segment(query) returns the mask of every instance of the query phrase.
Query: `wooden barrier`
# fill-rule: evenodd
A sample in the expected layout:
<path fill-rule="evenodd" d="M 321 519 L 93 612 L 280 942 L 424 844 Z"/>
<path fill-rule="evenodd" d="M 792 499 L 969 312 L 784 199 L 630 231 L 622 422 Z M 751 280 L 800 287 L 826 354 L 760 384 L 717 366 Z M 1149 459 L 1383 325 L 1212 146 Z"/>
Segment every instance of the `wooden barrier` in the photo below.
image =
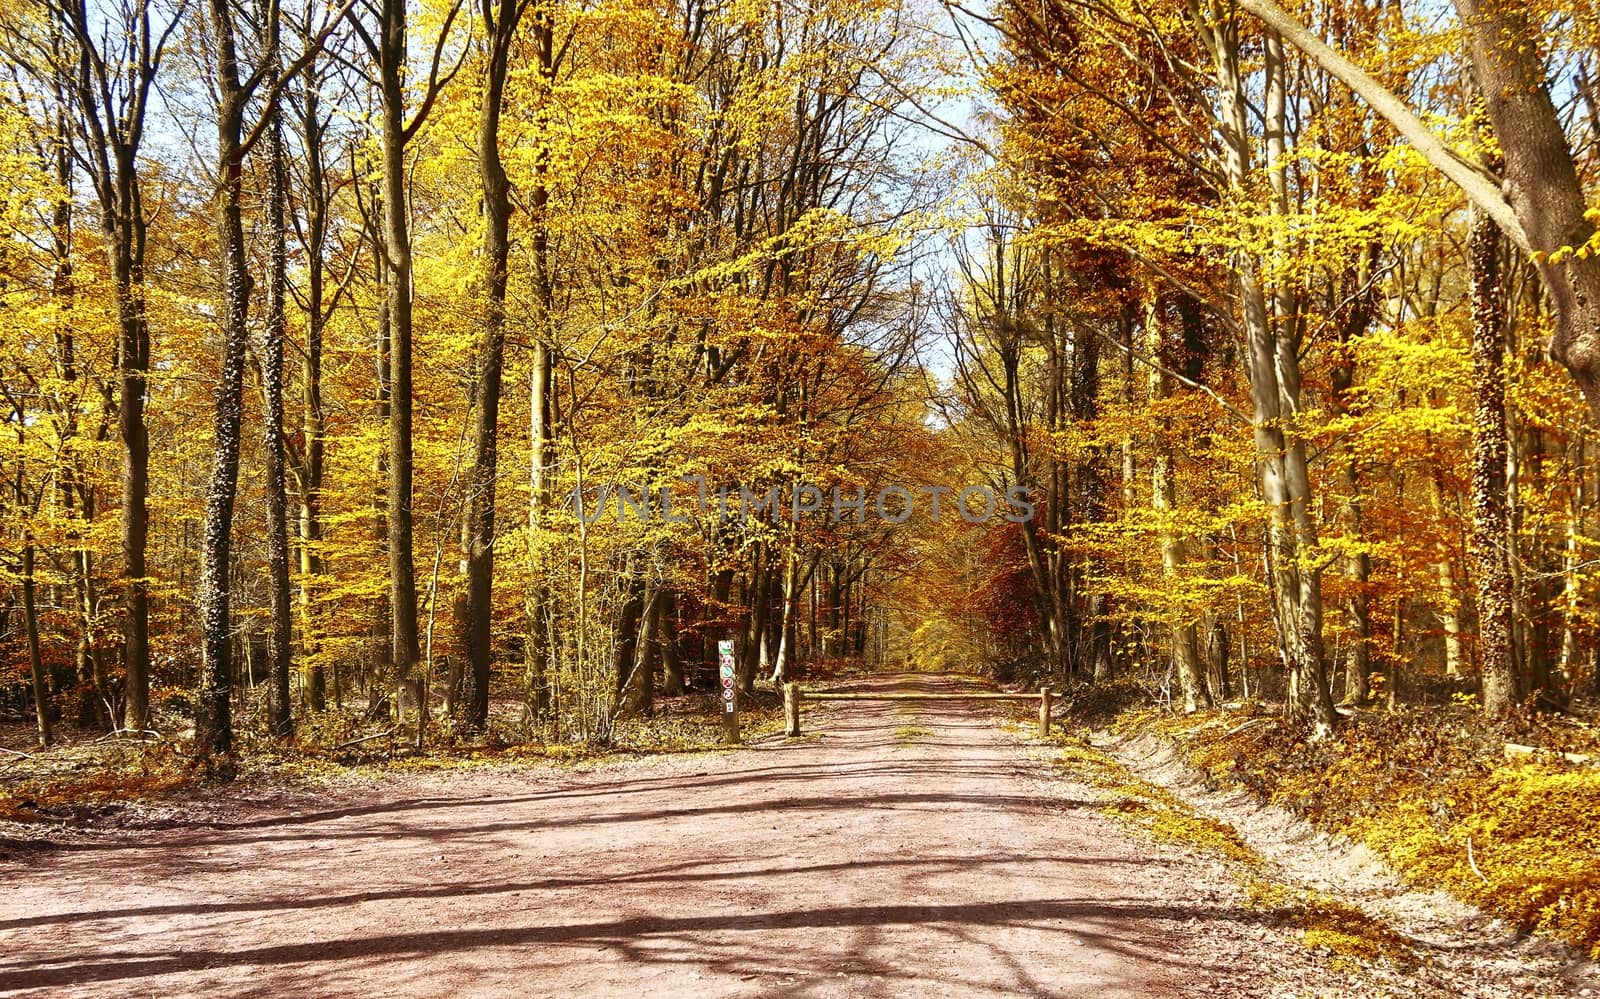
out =
<path fill-rule="evenodd" d="M 1038 701 L 1040 705 L 1037 730 L 1042 738 L 1050 735 L 1053 694 L 1049 685 L 1043 686 L 1038 693 L 992 693 L 984 692 L 965 694 L 898 692 L 837 692 L 805 691 L 799 684 L 791 682 L 784 685 L 784 703 L 786 735 L 793 737 L 801 735 L 800 711 L 803 700 L 827 701 Z"/>

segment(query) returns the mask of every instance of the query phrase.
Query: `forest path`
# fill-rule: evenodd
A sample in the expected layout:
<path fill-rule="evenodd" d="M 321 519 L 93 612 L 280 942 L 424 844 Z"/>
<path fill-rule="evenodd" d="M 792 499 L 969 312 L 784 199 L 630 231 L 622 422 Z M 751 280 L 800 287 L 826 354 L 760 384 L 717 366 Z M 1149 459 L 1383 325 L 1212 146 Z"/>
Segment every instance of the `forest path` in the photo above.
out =
<path fill-rule="evenodd" d="M 806 709 L 807 738 L 769 741 L 735 753 L 655 758 L 579 771 L 542 768 L 395 776 L 290 813 L 277 809 L 207 826 L 110 834 L 0 865 L 0 993 L 97 995 L 469 995 L 1124 996 L 1242 994 L 1241 965 L 1264 961 L 1267 932 L 1234 900 L 1216 863 L 1134 839 L 1000 716 L 978 702 L 836 702 Z M 958 691 L 973 686 L 963 678 L 891 675 L 856 681 L 854 687 Z"/>

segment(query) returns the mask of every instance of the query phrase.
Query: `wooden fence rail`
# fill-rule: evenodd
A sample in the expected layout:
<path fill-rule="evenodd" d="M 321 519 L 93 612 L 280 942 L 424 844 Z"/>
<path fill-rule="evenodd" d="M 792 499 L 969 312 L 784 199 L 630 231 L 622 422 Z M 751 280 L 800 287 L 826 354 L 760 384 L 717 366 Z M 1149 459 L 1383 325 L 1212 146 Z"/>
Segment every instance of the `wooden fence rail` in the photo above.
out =
<path fill-rule="evenodd" d="M 1049 686 L 1045 686 L 1035 693 L 998 693 L 980 692 L 961 694 L 901 692 L 842 692 L 806 691 L 798 683 L 785 683 L 784 688 L 786 735 L 793 737 L 801 735 L 800 709 L 804 701 L 1036 701 L 1040 703 L 1038 730 L 1040 737 L 1047 737 L 1050 733 L 1053 694 Z"/>

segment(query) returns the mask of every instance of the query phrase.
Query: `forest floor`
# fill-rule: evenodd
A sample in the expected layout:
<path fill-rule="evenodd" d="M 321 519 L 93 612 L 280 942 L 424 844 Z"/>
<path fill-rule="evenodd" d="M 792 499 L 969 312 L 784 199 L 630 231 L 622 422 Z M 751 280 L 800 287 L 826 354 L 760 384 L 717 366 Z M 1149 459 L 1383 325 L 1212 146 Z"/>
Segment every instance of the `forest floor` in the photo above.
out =
<path fill-rule="evenodd" d="M 805 737 L 763 736 L 741 751 L 611 761 L 585 768 L 526 765 L 384 775 L 334 787 L 218 794 L 36 842 L 0 841 L 0 993 L 52 995 L 638 995 L 1487 996 L 1600 995 L 1559 946 L 1507 935 L 1491 921 L 1456 911 L 1447 934 L 1409 905 L 1369 918 L 1341 902 L 1337 864 L 1319 879 L 1314 902 L 1304 893 L 1303 872 L 1258 852 L 1230 825 L 1168 794 L 1086 744 L 1036 741 L 1030 727 L 969 702 L 837 702 L 807 709 Z M 956 691 L 975 680 L 899 674 L 851 681 L 853 687 Z"/>

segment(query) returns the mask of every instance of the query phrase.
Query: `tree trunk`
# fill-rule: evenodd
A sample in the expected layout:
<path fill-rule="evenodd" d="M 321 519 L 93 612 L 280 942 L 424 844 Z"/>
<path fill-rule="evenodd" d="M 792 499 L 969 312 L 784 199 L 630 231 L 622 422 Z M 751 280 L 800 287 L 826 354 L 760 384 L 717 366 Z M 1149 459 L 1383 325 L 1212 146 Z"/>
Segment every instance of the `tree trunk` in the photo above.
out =
<path fill-rule="evenodd" d="M 325 711 L 327 682 L 321 656 L 321 619 L 316 606 L 316 578 L 324 572 L 324 559 L 320 551 L 321 537 L 320 507 L 324 462 L 324 417 L 321 380 L 326 301 L 326 268 L 325 245 L 328 223 L 328 189 L 323 162 L 324 120 L 319 116 L 319 78 L 314 62 L 305 68 L 301 119 L 307 171 L 305 201 L 306 309 L 306 339 L 302 371 L 302 428 L 304 451 L 297 471 L 300 505 L 298 524 L 300 544 L 300 570 L 301 650 L 307 661 L 306 702 L 311 711 Z"/>
<path fill-rule="evenodd" d="M 534 330 L 530 382 L 530 411 L 529 578 L 525 609 L 525 675 L 527 704 L 533 717 L 542 717 L 551 707 L 547 671 L 555 646 L 551 596 L 541 559 L 545 514 L 551 508 L 555 458 L 554 427 L 554 281 L 550 259 L 549 190 L 548 186 L 549 150 L 542 146 L 535 159 L 529 210 L 532 233 Z M 534 13 L 533 37 L 539 80 L 538 116 L 541 123 L 555 73 L 554 33 L 550 4 L 541 4 Z"/>
<path fill-rule="evenodd" d="M 1178 671 L 1185 713 L 1192 713 L 1204 706 L 1210 707 L 1211 697 L 1205 682 L 1205 671 L 1197 644 L 1196 627 L 1180 607 L 1169 610 L 1169 623 L 1172 645 L 1172 657 Z M 1156 453 L 1152 466 L 1153 493 L 1152 507 L 1158 516 L 1170 518 L 1174 509 L 1175 490 L 1172 475 L 1172 460 L 1170 452 L 1164 447 Z M 1163 526 L 1160 541 L 1163 569 L 1169 588 L 1179 586 L 1185 558 L 1183 542 L 1172 526 Z"/>
<path fill-rule="evenodd" d="M 414 558 L 412 501 L 414 462 L 412 444 L 413 407 L 412 322 L 413 263 L 407 216 L 406 132 L 404 79 L 407 45 L 407 14 L 405 0 L 383 0 L 380 11 L 380 36 L 377 43 L 381 111 L 384 256 L 387 270 L 387 313 L 389 322 L 391 393 L 389 412 L 389 479 L 387 515 L 390 578 L 392 683 L 405 684 L 413 680 L 420 656 Z"/>
<path fill-rule="evenodd" d="M 824 621 L 826 633 L 825 650 L 828 657 L 837 657 L 842 655 L 844 645 L 841 621 L 841 564 L 833 561 L 830 566 L 828 583 L 826 589 L 826 611 Z"/>
<path fill-rule="evenodd" d="M 654 601 L 653 589 L 631 572 L 623 581 L 624 592 L 621 606 L 618 612 L 613 663 L 613 717 L 619 717 L 630 710 L 630 698 L 637 697 L 636 678 L 640 641 L 648 604 Z"/>
<path fill-rule="evenodd" d="M 797 542 L 791 537 L 791 549 L 786 555 L 782 571 L 781 590 L 781 614 L 778 624 L 779 637 L 777 651 L 773 660 L 770 681 L 781 688 L 782 682 L 787 679 L 791 672 L 789 664 L 794 652 L 792 638 L 795 626 L 796 599 L 799 579 L 798 557 L 792 546 Z"/>
<path fill-rule="evenodd" d="M 637 632 L 624 646 L 630 654 L 625 658 L 619 658 L 619 668 L 624 668 L 627 674 L 621 678 L 619 709 L 621 713 L 634 716 L 649 716 L 653 711 L 654 669 L 657 629 L 662 607 L 661 592 L 655 584 L 645 584 L 640 611 L 636 622 Z"/>
<path fill-rule="evenodd" d="M 1577 608 L 1581 599 L 1583 581 L 1579 564 L 1581 559 L 1580 538 L 1585 536 L 1584 514 L 1586 505 L 1588 471 L 1586 465 L 1586 446 L 1580 438 L 1571 448 L 1572 467 L 1577 470 L 1576 479 L 1569 493 L 1562 568 L 1563 613 L 1558 668 L 1558 683 L 1562 690 L 1570 690 L 1578 676 L 1579 645 Z"/>
<path fill-rule="evenodd" d="M 73 314 L 76 297 L 72 251 L 73 198 L 71 193 L 75 166 L 73 159 L 73 134 L 68 115 L 71 104 L 70 81 L 58 72 L 53 78 L 56 132 L 53 165 L 58 192 L 52 220 L 55 263 L 51 287 L 62 318 L 56 337 L 57 374 L 65 388 L 56 393 L 56 405 L 64 417 L 63 446 L 80 435 L 77 408 L 90 376 L 78 363 Z M 86 726 L 100 721 L 115 727 L 111 712 L 112 695 L 105 675 L 104 660 L 95 637 L 95 584 L 91 546 L 86 542 L 92 533 L 96 509 L 94 488 L 88 477 L 88 465 L 80 455 L 69 456 L 57 479 L 58 498 L 71 523 L 69 530 L 73 545 L 73 601 L 77 619 L 76 674 L 82 692 L 77 709 L 78 721 Z M 52 29 L 52 42 L 58 41 L 59 28 Z"/>
<path fill-rule="evenodd" d="M 1442 559 L 1437 565 L 1440 581 L 1442 607 L 1439 615 L 1444 632 L 1444 643 L 1446 676 L 1453 681 L 1463 676 L 1463 656 L 1461 638 L 1460 596 L 1452 562 Z"/>
<path fill-rule="evenodd" d="M 87 682 L 90 688 L 80 709 L 80 720 L 86 722 L 97 720 L 114 725 L 114 720 L 109 715 L 112 695 L 105 667 L 105 656 L 96 641 L 95 624 L 97 596 L 93 568 L 93 555 L 85 548 L 74 558 L 75 576 L 75 596 L 81 634 L 77 651 L 77 656 L 80 682 Z M 92 513 L 84 512 L 85 526 L 93 520 Z M 88 493 L 85 489 L 84 496 L 87 503 Z"/>
<path fill-rule="evenodd" d="M 1297 338 L 1286 328 L 1276 328 L 1288 317 L 1281 298 L 1274 301 L 1279 321 L 1276 325 L 1252 250 L 1242 250 L 1233 257 L 1245 337 L 1261 495 L 1268 508 L 1268 563 L 1275 622 L 1289 675 L 1288 713 L 1292 721 L 1309 727 L 1314 738 L 1330 735 L 1336 722 L 1322 647 L 1322 608 L 1319 571 L 1302 558 L 1317 546 L 1305 441 L 1289 437 L 1285 427 L 1300 406 L 1300 373 Z M 1234 188 L 1243 192 L 1249 184 L 1252 136 L 1240 72 L 1237 35 L 1223 25 L 1202 28 L 1214 59 L 1226 174 Z M 1269 137 L 1282 135 L 1281 49 L 1274 52 L 1269 32 Z M 1273 180 L 1273 213 L 1281 213 L 1280 173 L 1283 157 L 1277 157 Z"/>
<path fill-rule="evenodd" d="M 242 379 L 247 347 L 247 315 L 252 283 L 248 274 L 241 211 L 243 158 L 242 117 L 249 95 L 241 84 L 235 46 L 234 11 L 228 0 L 211 0 L 210 15 L 217 62 L 217 117 L 219 189 L 216 196 L 218 244 L 222 255 L 220 329 L 222 345 L 214 412 L 212 468 L 206 498 L 199 600 L 204 628 L 204 673 L 196 710 L 195 754 L 212 770 L 214 757 L 230 755 L 233 745 L 231 712 L 232 654 L 230 602 L 231 530 L 236 493 L 242 430 Z M 219 773 L 231 777 L 232 767 L 225 763 Z"/>
<path fill-rule="evenodd" d="M 150 358 L 150 337 L 146 318 L 143 282 L 143 218 L 112 223 L 111 239 L 115 247 L 113 265 L 118 287 L 118 365 L 120 377 L 118 424 L 124 446 L 121 491 L 121 538 L 124 584 L 124 729 L 141 732 L 148 728 L 149 652 L 149 594 L 147 577 L 149 446 L 144 414 Z M 119 199 L 125 204 L 137 201 L 135 172 L 131 170 L 126 178 L 119 176 L 118 186 L 130 190 Z"/>
<path fill-rule="evenodd" d="M 1228 632 L 1221 616 L 1217 615 L 1208 631 L 1207 646 L 1207 659 L 1209 668 L 1217 681 L 1212 688 L 1213 700 L 1225 702 L 1232 698 L 1232 689 L 1229 666 L 1230 662 L 1230 649 Z"/>
<path fill-rule="evenodd" d="M 1600 416 L 1600 255 L 1569 252 L 1584 247 L 1595 235 L 1574 158 L 1549 88 L 1539 40 L 1540 32 L 1523 0 L 1455 0 L 1467 36 L 1475 78 L 1504 157 L 1504 191 L 1522 226 L 1546 291 L 1554 307 L 1556 326 L 1549 354 L 1567 367 L 1595 414 Z"/>
<path fill-rule="evenodd" d="M 1472 464 L 1473 522 L 1472 553 L 1477 572 L 1482 697 L 1485 714 L 1496 719 L 1506 716 L 1519 698 L 1512 646 L 1512 584 L 1509 565 L 1509 509 L 1506 495 L 1508 447 L 1504 376 L 1505 327 L 1498 258 L 1499 230 L 1485 212 L 1473 211 L 1469 248 L 1472 312 L 1472 349 L 1475 414 Z"/>
<path fill-rule="evenodd" d="M 498 429 L 505 336 L 505 306 L 511 206 L 508 181 L 498 147 L 500 119 L 507 64 L 523 5 L 517 0 L 500 0 L 498 11 L 490 4 L 483 5 L 483 17 L 490 51 L 479 118 L 478 149 L 484 214 L 485 314 L 479 363 L 473 464 L 469 480 L 465 619 L 460 626 L 466 642 L 468 692 L 465 721 L 469 729 L 481 730 L 487 725 L 492 658 L 493 588 Z"/>
<path fill-rule="evenodd" d="M 1152 509 L 1161 525 L 1159 541 L 1164 575 L 1169 593 L 1181 592 L 1186 543 L 1174 523 L 1176 494 L 1171 439 L 1171 420 L 1163 417 L 1158 419 L 1151 472 L 1152 480 Z M 1192 713 L 1212 703 L 1205 681 L 1205 672 L 1197 641 L 1196 626 L 1184 607 L 1175 601 L 1167 613 L 1172 645 L 1172 659 L 1178 672 L 1185 713 Z M 1151 402 L 1158 405 L 1172 395 L 1172 382 L 1165 370 L 1177 352 L 1169 348 L 1157 300 L 1152 296 L 1146 311 L 1146 328 L 1150 356 L 1162 360 L 1162 367 L 1151 367 L 1149 382 Z"/>
<path fill-rule="evenodd" d="M 50 712 L 50 693 L 42 659 L 36 606 L 35 547 L 32 535 L 28 532 L 23 541 L 21 564 L 21 581 L 24 623 L 28 654 L 31 685 L 35 709 L 36 735 L 39 747 L 49 746 L 53 740 Z"/>
<path fill-rule="evenodd" d="M 1544 469 L 1549 441 L 1544 429 L 1518 417 L 1513 408 L 1508 413 L 1509 456 L 1506 491 L 1508 510 L 1507 543 L 1512 595 L 1512 647 L 1519 694 L 1524 698 L 1537 694 L 1540 707 L 1559 707 L 1560 687 L 1552 685 L 1551 667 L 1554 655 L 1556 579 L 1561 575 L 1552 562 L 1553 552 L 1539 525 L 1529 525 L 1520 482 L 1539 483 L 1547 481 Z M 1515 357 L 1520 348 L 1513 338 L 1515 326 L 1507 324 L 1507 353 Z M 1543 351 L 1533 351 L 1536 361 Z M 1522 541 L 1526 530 L 1528 542 Z"/>
<path fill-rule="evenodd" d="M 87 140 L 80 153 L 94 187 L 116 299 L 117 329 L 118 432 L 123 442 L 120 521 L 124 615 L 123 662 L 125 677 L 123 726 L 140 732 L 148 728 L 149 652 L 149 584 L 147 578 L 149 446 L 145 417 L 150 351 L 144 281 L 147 220 L 144 210 L 138 162 L 149 99 L 168 35 L 151 24 L 152 3 L 123 4 L 113 12 L 82 4 L 49 4 L 57 26 L 73 48 L 68 59 L 77 120 Z M 138 39 L 126 54 L 115 39 Z"/>
<path fill-rule="evenodd" d="M 1370 699 L 1371 649 L 1370 596 L 1368 591 L 1371 569 L 1370 555 L 1364 550 L 1347 555 L 1343 560 L 1343 568 L 1349 592 L 1344 602 L 1343 610 L 1349 631 L 1349 647 L 1345 659 L 1345 681 L 1343 701 L 1351 705 L 1363 705 Z M 1346 492 L 1345 515 L 1358 532 L 1364 518 L 1359 496 L 1359 483 L 1353 462 L 1346 461 L 1341 465 L 1341 475 Z"/>
<path fill-rule="evenodd" d="M 387 430 L 390 422 L 393 396 L 391 321 L 388 288 L 390 277 L 382 225 L 382 195 L 377 194 L 374 211 L 377 215 L 370 230 L 378 295 L 376 318 L 377 341 L 376 346 L 377 373 L 374 403 L 374 418 Z M 385 591 L 372 625 L 373 653 L 370 672 L 364 662 L 361 674 L 361 685 L 368 695 L 370 713 L 375 717 L 389 712 L 392 704 L 389 688 L 393 672 L 393 617 L 389 591 Z M 386 432 L 373 461 L 371 525 L 374 538 L 386 554 L 388 550 L 389 467 L 388 436 Z"/>
<path fill-rule="evenodd" d="M 662 692 L 664 696 L 678 696 L 685 693 L 686 686 L 679 644 L 679 636 L 677 624 L 677 604 L 675 594 L 669 590 L 663 590 L 658 629 L 658 640 L 663 671 Z"/>
<path fill-rule="evenodd" d="M 275 106 L 266 112 L 271 116 L 266 135 L 268 180 L 265 201 L 269 239 L 268 283 L 263 349 L 260 360 L 264 403 L 264 447 L 266 459 L 266 507 L 270 605 L 270 619 L 267 650 L 269 722 L 273 736 L 289 738 L 294 734 L 290 693 L 293 616 L 289 560 L 283 370 L 287 320 L 286 313 L 287 278 L 285 205 L 288 197 L 288 174 L 279 109 Z"/>
<path fill-rule="evenodd" d="M 754 694 L 754 685 L 761 663 L 771 596 L 768 580 L 772 573 L 767 565 L 766 550 L 764 546 L 758 551 L 747 589 L 748 611 L 742 651 L 738 672 L 738 685 L 741 694 L 750 695 Z"/>
<path fill-rule="evenodd" d="M 1462 677 L 1463 654 L 1461 640 L 1461 607 L 1460 588 L 1457 582 L 1451 544 L 1445 543 L 1440 546 L 1437 570 L 1440 587 L 1440 599 L 1439 618 L 1444 631 L 1444 643 L 1446 674 L 1452 680 Z M 1436 520 L 1441 529 L 1448 523 L 1443 487 L 1437 469 L 1431 477 L 1431 499 Z"/>
<path fill-rule="evenodd" d="M 1365 524 L 1360 471 L 1353 456 L 1336 461 L 1336 475 L 1343 498 L 1339 515 L 1345 537 L 1359 543 L 1340 561 L 1348 590 L 1342 608 L 1349 637 L 1344 666 L 1343 703 L 1362 706 L 1370 699 L 1371 651 L 1370 586 L 1371 558 L 1362 542 Z M 1374 279 L 1380 247 L 1370 243 L 1360 264 L 1349 269 L 1346 285 L 1356 288 L 1339 327 L 1338 352 L 1330 373 L 1330 406 L 1337 415 L 1348 416 L 1352 414 L 1355 376 L 1354 340 L 1368 331 L 1376 306 L 1377 283 Z"/>

